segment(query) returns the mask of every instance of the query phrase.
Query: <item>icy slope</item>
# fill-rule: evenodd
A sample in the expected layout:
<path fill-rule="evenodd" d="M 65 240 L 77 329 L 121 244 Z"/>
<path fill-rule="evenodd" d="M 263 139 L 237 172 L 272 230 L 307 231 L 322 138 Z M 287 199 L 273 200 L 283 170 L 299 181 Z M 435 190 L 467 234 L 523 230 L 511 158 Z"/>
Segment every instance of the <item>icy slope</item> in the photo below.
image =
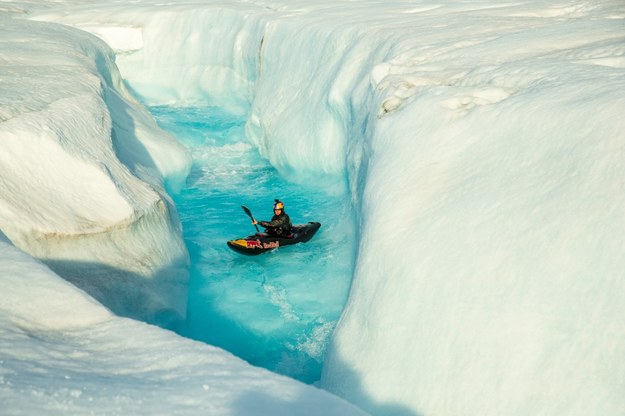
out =
<path fill-rule="evenodd" d="M 222 415 L 363 415 L 356 408 L 323 391 L 251 366 L 221 350 L 201 343 L 188 340 L 153 326 L 113 315 L 86 294 L 56 275 L 45 266 L 14 247 L 0 233 L 0 283 L 3 289 L 0 299 L 0 402 L 2 415 L 69 415 L 87 414 L 180 415 L 199 414 Z"/>
<path fill-rule="evenodd" d="M 526 2 L 520 5 L 428 16 L 426 12 L 416 25 L 419 29 L 412 49 L 374 68 L 372 73 L 381 105 L 378 117 L 369 121 L 371 151 L 361 200 L 362 230 L 359 257 L 352 290 L 323 370 L 322 386 L 376 414 L 529 415 L 619 415 L 625 413 L 625 326 L 625 261 L 622 252 L 625 245 L 624 131 L 625 85 L 625 14 L 619 2 L 604 3 L 601 8 L 573 2 L 565 7 L 551 7 L 540 2 Z"/>
<path fill-rule="evenodd" d="M 159 129 L 149 115 L 132 101 L 123 86 L 110 49 L 98 39 L 84 32 L 58 25 L 3 19 L 0 47 L 3 62 L 0 86 L 0 140 L 2 144 L 0 155 L 0 228 L 18 246 L 44 261 L 62 275 L 90 293 L 118 313 L 154 321 L 176 320 L 185 315 L 187 253 L 182 241 L 176 211 L 162 186 L 179 187 L 190 167 L 190 158 L 185 149 Z"/>

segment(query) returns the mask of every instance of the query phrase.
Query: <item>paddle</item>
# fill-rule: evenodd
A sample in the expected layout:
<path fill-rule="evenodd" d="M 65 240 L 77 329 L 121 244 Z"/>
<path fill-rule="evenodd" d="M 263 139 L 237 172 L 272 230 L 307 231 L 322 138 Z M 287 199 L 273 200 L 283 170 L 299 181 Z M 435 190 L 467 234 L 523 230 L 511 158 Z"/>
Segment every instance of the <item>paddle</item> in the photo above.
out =
<path fill-rule="evenodd" d="M 255 221 L 251 212 L 246 206 L 243 205 L 241 206 L 244 212 L 249 216 L 252 221 Z M 255 223 L 254 225 L 258 233 L 259 232 L 260 234 L 260 231 L 257 225 Z"/>

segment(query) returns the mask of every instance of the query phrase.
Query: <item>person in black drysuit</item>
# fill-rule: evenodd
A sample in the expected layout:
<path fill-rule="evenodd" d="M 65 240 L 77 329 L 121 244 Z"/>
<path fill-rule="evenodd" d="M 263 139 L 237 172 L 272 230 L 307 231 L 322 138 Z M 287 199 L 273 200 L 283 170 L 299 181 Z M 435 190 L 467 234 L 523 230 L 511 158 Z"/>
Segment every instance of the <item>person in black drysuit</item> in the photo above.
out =
<path fill-rule="evenodd" d="M 251 221 L 253 225 L 259 224 L 266 229 L 266 233 L 273 235 L 286 238 L 291 236 L 292 224 L 289 216 L 284 212 L 284 204 L 280 201 L 276 199 L 273 207 L 274 215 L 270 222 L 262 221 L 258 222 L 255 220 Z"/>

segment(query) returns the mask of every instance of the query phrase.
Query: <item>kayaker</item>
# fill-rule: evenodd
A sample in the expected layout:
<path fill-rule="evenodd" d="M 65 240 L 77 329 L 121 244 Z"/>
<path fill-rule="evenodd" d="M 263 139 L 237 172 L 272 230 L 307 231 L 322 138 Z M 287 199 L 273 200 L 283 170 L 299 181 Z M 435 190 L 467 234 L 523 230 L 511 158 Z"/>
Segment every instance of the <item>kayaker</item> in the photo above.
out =
<path fill-rule="evenodd" d="M 288 238 L 291 234 L 292 224 L 290 218 L 284 210 L 284 204 L 276 198 L 273 207 L 274 214 L 271 221 L 260 221 L 252 220 L 252 224 L 258 224 L 265 228 L 267 233 L 273 235 Z"/>

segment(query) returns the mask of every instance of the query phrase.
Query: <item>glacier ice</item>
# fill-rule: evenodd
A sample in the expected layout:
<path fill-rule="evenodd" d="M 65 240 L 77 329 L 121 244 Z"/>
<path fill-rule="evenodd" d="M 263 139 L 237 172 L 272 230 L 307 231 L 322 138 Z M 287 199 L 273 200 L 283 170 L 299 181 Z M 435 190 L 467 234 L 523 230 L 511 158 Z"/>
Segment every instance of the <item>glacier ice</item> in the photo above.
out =
<path fill-rule="evenodd" d="M 624 13 L 620 2 L 552 4 L 530 0 L 514 3 L 478 2 L 314 2 L 273 0 L 173 3 L 161 8 L 149 0 L 130 4 L 109 3 L 82 9 L 71 2 L 42 11 L 37 17 L 89 29 L 116 47 L 119 67 L 132 88 L 151 102 L 202 101 L 244 111 L 249 108 L 248 135 L 270 161 L 290 180 L 305 180 L 315 175 L 336 179 L 337 189 L 350 191 L 361 228 L 358 257 L 350 298 L 334 337 L 321 386 L 376 414 L 578 415 L 623 413 L 624 362 L 625 280 L 623 274 L 623 143 L 625 95 L 622 54 Z M 125 45 L 119 27 L 133 34 Z"/>

